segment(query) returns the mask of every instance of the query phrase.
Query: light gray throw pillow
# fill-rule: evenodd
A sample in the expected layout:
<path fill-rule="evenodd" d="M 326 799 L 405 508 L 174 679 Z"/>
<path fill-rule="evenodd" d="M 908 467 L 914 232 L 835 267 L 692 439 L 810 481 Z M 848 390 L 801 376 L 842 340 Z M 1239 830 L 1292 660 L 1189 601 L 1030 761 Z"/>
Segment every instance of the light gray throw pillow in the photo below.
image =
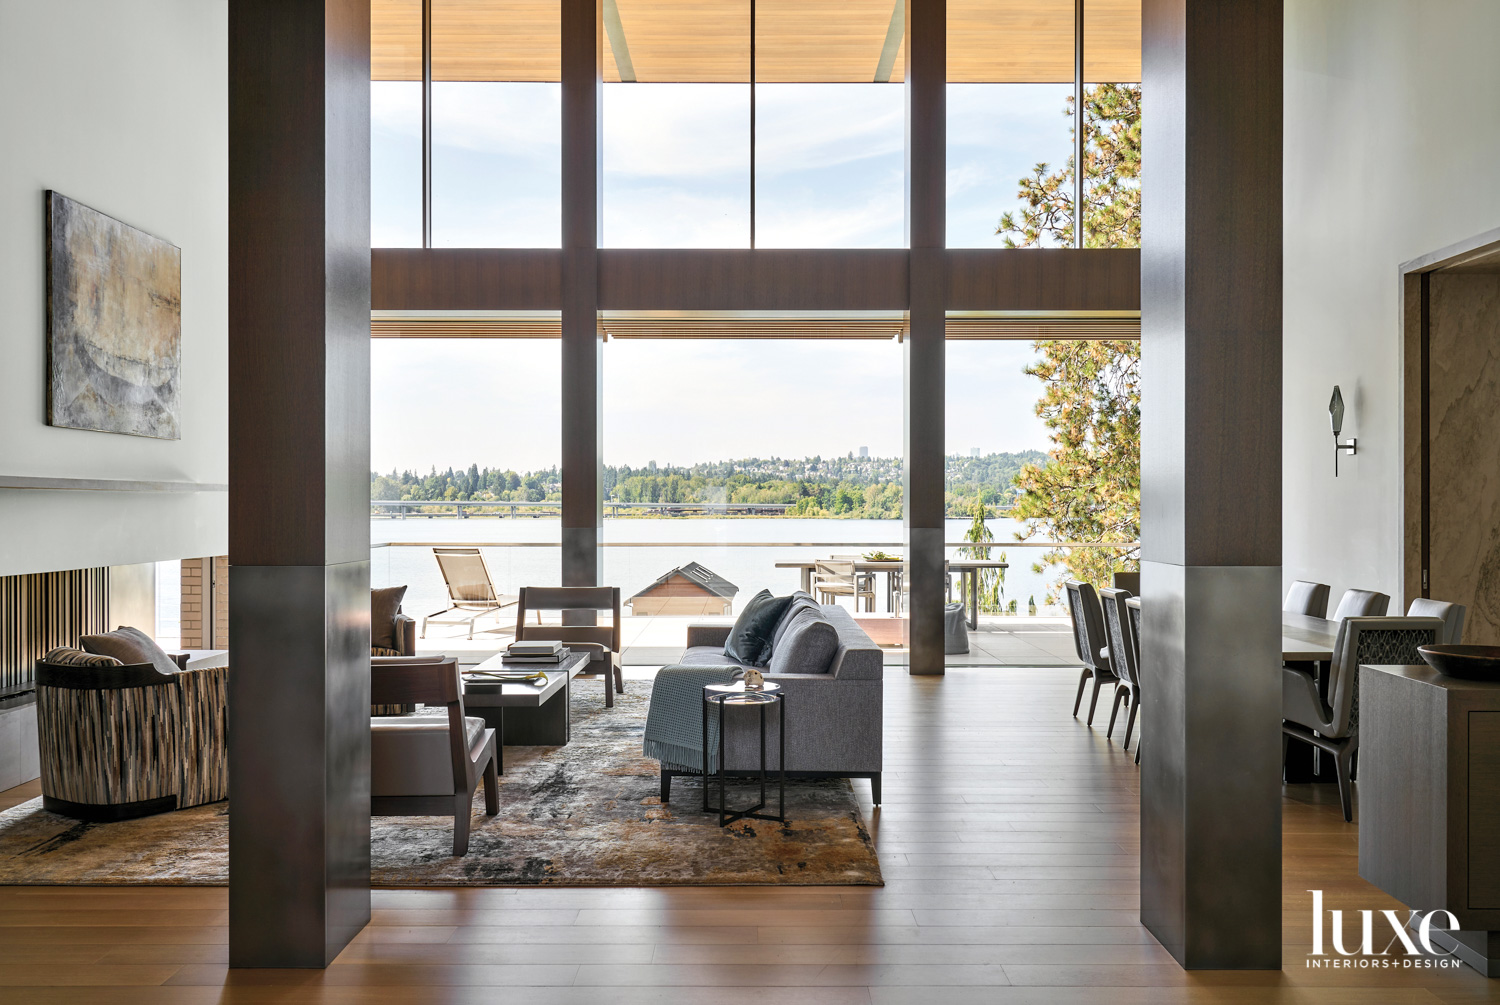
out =
<path fill-rule="evenodd" d="M 827 674 L 839 646 L 838 634 L 833 625 L 815 613 L 805 610 L 796 614 L 773 649 L 769 670 L 770 674 Z"/>

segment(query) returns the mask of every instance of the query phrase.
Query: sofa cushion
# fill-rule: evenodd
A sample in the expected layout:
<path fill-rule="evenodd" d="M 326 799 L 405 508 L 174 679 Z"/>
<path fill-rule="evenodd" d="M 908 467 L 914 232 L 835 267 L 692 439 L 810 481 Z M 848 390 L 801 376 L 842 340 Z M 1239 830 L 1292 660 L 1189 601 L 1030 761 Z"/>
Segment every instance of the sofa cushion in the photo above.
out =
<path fill-rule="evenodd" d="M 404 585 L 395 587 L 371 589 L 371 648 L 399 650 L 399 642 L 395 633 L 395 619 L 401 608 L 401 604 L 408 587 Z"/>
<path fill-rule="evenodd" d="M 733 666 L 743 668 L 748 666 L 727 657 L 721 648 L 714 646 L 694 646 L 686 649 L 678 661 L 678 665 L 695 667 L 714 666 Z"/>
<path fill-rule="evenodd" d="M 811 610 L 814 615 L 821 616 L 822 612 L 821 608 L 811 596 L 798 590 L 792 596 L 791 601 L 777 626 L 772 639 L 772 653 L 780 643 L 792 621 L 800 612 Z"/>
<path fill-rule="evenodd" d="M 453 769 L 446 708 L 443 715 L 417 715 L 392 718 L 371 718 L 371 796 L 449 795 L 454 793 Z M 485 728 L 483 718 L 464 717 L 466 750 L 471 751 L 482 737 Z"/>
<path fill-rule="evenodd" d="M 42 656 L 42 662 L 63 666 L 120 666 L 123 662 L 112 656 L 92 654 L 72 647 L 57 647 Z"/>
<path fill-rule="evenodd" d="M 771 659 L 773 635 L 785 611 L 792 601 L 791 597 L 774 597 L 768 589 L 762 589 L 750 599 L 736 621 L 725 644 L 723 655 L 736 663 L 758 667 L 765 667 Z"/>
<path fill-rule="evenodd" d="M 181 668 L 154 640 L 138 629 L 122 625 L 114 631 L 103 634 L 82 636 L 79 646 L 88 653 L 110 656 L 127 665 L 138 664 L 150 664 L 161 674 L 176 674 Z"/>
<path fill-rule="evenodd" d="M 795 615 L 773 652 L 770 665 L 770 674 L 827 674 L 840 645 L 838 632 L 831 623 L 818 614 L 804 610 Z"/>

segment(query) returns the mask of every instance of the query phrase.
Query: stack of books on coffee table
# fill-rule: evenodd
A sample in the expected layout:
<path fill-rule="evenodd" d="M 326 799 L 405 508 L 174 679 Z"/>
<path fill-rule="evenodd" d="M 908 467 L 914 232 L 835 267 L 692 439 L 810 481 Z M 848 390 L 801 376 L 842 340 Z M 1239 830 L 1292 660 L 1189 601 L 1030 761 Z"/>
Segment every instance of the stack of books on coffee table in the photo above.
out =
<path fill-rule="evenodd" d="M 559 642 L 543 641 L 534 642 L 518 641 L 510 644 L 502 657 L 502 662 L 508 666 L 542 669 L 548 666 L 558 666 L 570 656 L 570 650 Z"/>

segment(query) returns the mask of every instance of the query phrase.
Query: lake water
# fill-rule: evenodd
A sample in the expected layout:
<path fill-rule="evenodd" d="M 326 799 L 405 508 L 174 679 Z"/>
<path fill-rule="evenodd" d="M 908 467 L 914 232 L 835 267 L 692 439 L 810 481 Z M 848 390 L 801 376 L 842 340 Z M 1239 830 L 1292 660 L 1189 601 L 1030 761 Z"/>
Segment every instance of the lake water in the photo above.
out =
<path fill-rule="evenodd" d="M 619 586 L 627 599 L 673 568 L 696 561 L 739 586 L 735 609 L 764 587 L 781 596 L 800 587 L 799 570 L 774 568 L 777 561 L 812 560 L 838 554 L 857 554 L 879 548 L 896 555 L 902 552 L 903 528 L 900 520 L 835 520 L 771 518 L 667 519 L 608 519 L 604 520 L 603 583 Z M 521 586 L 560 584 L 560 521 L 555 518 L 416 518 L 371 520 L 372 582 L 375 586 L 408 584 L 405 610 L 416 618 L 446 607 L 446 593 L 431 545 L 480 543 L 498 591 L 512 594 Z M 1005 598 L 1017 598 L 1024 614 L 1029 596 L 1044 604 L 1047 584 L 1062 577 L 1059 568 L 1035 574 L 1030 567 L 1044 549 L 1007 547 L 1019 525 L 1009 520 L 989 520 L 990 532 L 1000 541 L 990 556 L 1007 551 Z M 946 541 L 961 543 L 971 521 L 948 520 Z M 877 582 L 877 609 L 885 610 L 885 582 Z M 414 547 L 379 547 L 404 542 L 421 544 Z M 734 547 L 748 542 L 772 546 Z"/>

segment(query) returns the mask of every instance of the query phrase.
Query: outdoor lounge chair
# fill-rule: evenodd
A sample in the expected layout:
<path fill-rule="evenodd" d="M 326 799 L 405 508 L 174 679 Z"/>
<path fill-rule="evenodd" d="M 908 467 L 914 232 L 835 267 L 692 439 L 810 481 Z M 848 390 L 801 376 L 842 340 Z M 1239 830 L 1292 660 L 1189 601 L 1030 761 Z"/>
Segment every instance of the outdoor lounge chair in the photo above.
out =
<path fill-rule="evenodd" d="M 449 596 L 449 607 L 422 618 L 419 634 L 424 639 L 428 624 L 445 625 L 467 625 L 469 630 L 468 638 L 473 639 L 476 621 L 481 617 L 492 614 L 497 615 L 505 608 L 516 604 L 518 597 L 498 595 L 480 549 L 476 547 L 434 547 L 433 552 L 444 578 Z M 454 617 L 442 617 L 456 611 Z"/>

